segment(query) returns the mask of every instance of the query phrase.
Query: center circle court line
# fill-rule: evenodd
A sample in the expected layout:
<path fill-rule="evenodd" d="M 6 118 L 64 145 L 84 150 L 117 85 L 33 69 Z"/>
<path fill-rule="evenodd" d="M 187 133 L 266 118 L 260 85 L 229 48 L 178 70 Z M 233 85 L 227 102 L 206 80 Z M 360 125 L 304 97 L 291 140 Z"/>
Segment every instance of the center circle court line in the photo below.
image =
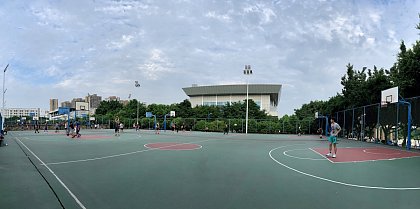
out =
<path fill-rule="evenodd" d="M 283 155 L 293 158 L 304 160 L 328 160 L 324 158 L 313 158 L 299 157 L 288 154 L 286 153 L 298 150 L 310 150 L 307 148 L 303 149 L 297 149 L 287 150 L 283 152 Z"/>
<path fill-rule="evenodd" d="M 317 179 L 329 182 L 346 186 L 361 188 L 369 189 L 388 190 L 420 190 L 420 187 L 389 187 L 371 186 L 353 184 L 337 181 L 330 179 L 322 177 L 317 176 L 312 174 L 306 173 L 297 169 L 291 167 L 280 162 L 272 156 L 272 152 L 278 149 L 283 148 L 286 146 L 282 146 L 273 149 L 269 151 L 269 154 L 270 158 L 278 164 L 290 170 L 298 173 L 304 175 Z"/>
<path fill-rule="evenodd" d="M 387 153 L 378 153 L 366 151 L 369 149 L 366 149 L 362 150 L 362 151 L 368 154 L 372 154 L 385 155 L 393 155 L 397 154 L 398 155 L 403 154 L 401 152 Z"/>
<path fill-rule="evenodd" d="M 112 155 L 100 157 L 92 158 L 77 160 L 65 161 L 59 162 L 45 163 L 45 165 L 54 165 L 65 164 L 83 162 L 92 161 L 105 159 L 123 156 L 150 151 L 157 150 L 164 148 L 168 148 L 178 146 L 185 144 L 197 143 L 202 142 L 213 140 L 220 140 L 218 139 L 206 139 L 208 140 L 195 141 L 197 142 L 180 143 L 175 145 L 171 145 L 157 148 L 152 148 L 143 150 L 139 150 L 130 152 Z"/>

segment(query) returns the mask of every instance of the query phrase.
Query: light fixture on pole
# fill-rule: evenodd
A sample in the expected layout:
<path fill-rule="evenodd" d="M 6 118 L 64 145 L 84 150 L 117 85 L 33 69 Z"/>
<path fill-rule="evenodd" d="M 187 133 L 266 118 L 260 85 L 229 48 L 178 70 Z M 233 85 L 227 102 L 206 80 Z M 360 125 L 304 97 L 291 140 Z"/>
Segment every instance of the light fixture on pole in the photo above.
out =
<path fill-rule="evenodd" d="M 137 112 L 136 121 L 136 125 L 140 124 L 139 123 L 138 121 L 139 115 L 139 102 L 141 101 L 137 101 Z M 135 87 L 138 88 L 140 87 L 140 85 L 138 81 L 135 81 Z"/>
<path fill-rule="evenodd" d="M 245 126 L 246 130 L 246 135 L 248 132 L 248 118 L 249 112 L 248 108 L 249 104 L 248 106 L 249 94 L 249 85 L 248 78 L 245 80 L 247 80 L 246 89 L 246 128 Z M 244 74 L 245 75 L 252 75 L 253 71 L 252 73 L 251 66 L 249 65 L 245 65 Z"/>
<path fill-rule="evenodd" d="M 3 120 L 1 124 L 1 130 L 4 130 L 4 122 L 5 114 L 4 116 L 5 106 L 5 94 L 7 90 L 6 88 L 5 90 L 5 74 L 9 65 L 8 63 L 4 70 L 3 81 L 3 93 L 2 104 L 2 108 L 1 112 Z"/>

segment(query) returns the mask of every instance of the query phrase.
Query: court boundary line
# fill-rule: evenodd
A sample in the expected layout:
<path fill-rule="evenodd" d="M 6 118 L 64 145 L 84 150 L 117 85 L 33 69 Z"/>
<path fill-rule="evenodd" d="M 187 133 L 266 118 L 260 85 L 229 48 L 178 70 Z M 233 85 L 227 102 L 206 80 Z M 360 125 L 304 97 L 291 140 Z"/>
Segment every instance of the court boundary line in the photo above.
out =
<path fill-rule="evenodd" d="M 316 151 L 311 148 L 307 148 L 313 151 L 315 153 L 323 157 L 323 158 L 328 160 L 329 162 L 334 163 L 336 163 L 327 157 Z"/>
<path fill-rule="evenodd" d="M 420 187 L 386 187 L 374 186 L 370 186 L 354 184 L 347 183 L 330 179 L 322 177 L 317 176 L 312 174 L 306 173 L 297 169 L 293 168 L 282 163 L 273 157 L 271 153 L 276 150 L 284 147 L 285 146 L 281 146 L 270 150 L 268 154 L 269 154 L 270 158 L 278 164 L 290 170 L 303 175 L 328 182 L 342 185 L 352 187 L 368 189 L 388 190 L 397 190 L 401 191 L 410 190 L 420 190 Z"/>
<path fill-rule="evenodd" d="M 391 154 L 387 153 L 389 154 L 384 153 L 380 153 L 370 152 L 366 151 L 370 148 L 366 148 L 368 149 L 363 149 L 362 151 L 368 154 L 372 154 L 381 155 L 382 154 L 383 155 L 387 155 L 400 154 L 398 155 L 403 154 L 401 152 L 395 153 L 389 153 Z M 372 148 L 375 149 L 380 149 L 378 148 Z"/>
<path fill-rule="evenodd" d="M 408 156 L 410 157 L 405 157 L 391 158 L 385 159 L 367 160 L 359 160 L 351 161 L 339 162 L 335 162 L 326 157 L 325 158 L 329 160 L 332 163 L 342 164 L 353 163 L 361 163 L 368 162 L 385 161 L 391 161 L 403 159 L 417 158 L 420 157 L 420 156 Z M 363 147 L 343 147 L 340 149 L 353 148 L 358 148 L 363 149 Z M 311 148 L 308 149 L 310 149 L 316 153 L 322 156 L 324 156 L 320 153 L 319 153 Z M 397 150 L 399 149 L 396 149 L 389 148 L 387 149 Z M 411 153 L 415 153 L 417 152 L 413 152 Z M 404 151 L 406 150 L 401 150 Z M 408 150 L 407 152 L 409 152 Z"/>
<path fill-rule="evenodd" d="M 420 157 L 420 156 L 412 156 L 408 157 L 404 157 L 394 158 L 384 159 L 368 160 L 359 161 L 361 160 L 354 161 L 340 162 L 332 162 L 335 163 L 339 164 L 354 163 L 361 163 L 368 162 L 385 161 L 391 161 L 405 159 L 417 158 Z"/>
<path fill-rule="evenodd" d="M 135 154 L 149 151 L 158 150 L 161 148 L 166 148 L 183 145 L 183 144 L 187 144 L 203 142 L 213 140 L 222 140 L 220 139 L 206 139 L 208 140 L 203 140 L 195 142 L 189 142 L 166 146 L 158 148 L 149 148 L 144 150 L 140 150 L 124 153 L 111 155 L 100 157 L 90 158 L 77 160 L 65 161 L 58 162 L 46 163 L 46 165 L 52 165 L 67 164 L 72 163 L 85 162 L 99 160 L 117 157 Z"/>
<path fill-rule="evenodd" d="M 287 154 L 287 152 L 299 150 L 307 150 L 310 148 L 305 148 L 303 149 L 295 149 L 287 150 L 283 152 L 283 155 L 293 158 L 304 160 L 312 160 L 316 161 L 321 160 L 327 160 L 324 158 L 311 158 L 299 157 Z"/>
<path fill-rule="evenodd" d="M 202 148 L 202 145 L 193 143 L 182 143 L 185 144 L 198 145 L 199 147 L 191 149 L 172 149 L 174 150 L 168 149 L 163 149 L 166 148 L 165 146 L 156 148 L 147 147 L 146 145 L 160 143 L 173 143 L 171 142 L 156 142 L 154 143 L 148 143 L 143 145 L 145 148 L 150 149 L 157 149 L 163 151 L 182 151 L 197 150 Z M 175 145 L 179 145 L 181 144 L 177 144 Z"/>
<path fill-rule="evenodd" d="M 86 209 L 86 208 L 83 204 L 77 197 L 67 186 L 54 172 L 51 168 L 42 161 L 37 155 L 22 142 L 19 138 L 15 137 L 15 139 L 25 147 L 36 159 L 42 163 L 41 165 L 45 166 L 47 169 L 56 179 L 67 191 L 70 195 L 82 209 Z"/>

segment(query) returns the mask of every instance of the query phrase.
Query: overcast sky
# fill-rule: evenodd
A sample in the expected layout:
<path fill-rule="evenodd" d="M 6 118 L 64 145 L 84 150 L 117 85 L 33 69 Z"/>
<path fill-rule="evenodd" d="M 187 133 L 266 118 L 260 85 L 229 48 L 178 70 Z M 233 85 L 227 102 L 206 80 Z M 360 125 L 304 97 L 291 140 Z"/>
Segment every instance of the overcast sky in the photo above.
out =
<path fill-rule="evenodd" d="M 17 0 L 0 2 L 0 23 L 2 31 L 0 37 L 0 67 L 10 64 L 6 74 L 6 107 L 38 107 L 49 110 L 49 98 L 58 98 L 59 102 L 96 93 L 104 98 L 113 95 L 128 99 L 129 94 L 147 103 L 177 103 L 187 98 L 181 88 L 194 84 L 205 85 L 246 83 L 246 78 L 243 74 L 244 64 L 250 64 L 255 74 L 249 77 L 249 83 L 283 84 L 279 106 L 279 115 L 292 114 L 293 110 L 312 100 L 326 100 L 341 90 L 340 79 L 346 72 L 346 64 L 350 62 L 358 69 L 375 66 L 387 68 L 391 67 L 396 58 L 401 39 L 410 47 L 419 36 L 415 26 L 419 22 L 420 1 L 352 0 L 333 1 L 323 0 L 277 0 L 273 1 L 235 0 L 230 1 L 200 0 L 164 0 L 160 1 L 144 0 Z M 141 83 L 140 89 L 133 86 L 136 79 Z"/>

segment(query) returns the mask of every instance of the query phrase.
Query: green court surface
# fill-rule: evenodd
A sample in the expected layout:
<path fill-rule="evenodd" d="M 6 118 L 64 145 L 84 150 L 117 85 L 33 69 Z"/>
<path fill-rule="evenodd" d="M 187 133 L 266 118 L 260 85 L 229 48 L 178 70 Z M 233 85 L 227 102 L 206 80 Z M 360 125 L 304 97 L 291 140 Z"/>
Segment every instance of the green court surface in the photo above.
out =
<path fill-rule="evenodd" d="M 408 153 L 402 149 L 376 144 L 346 140 L 339 140 L 337 160 L 344 159 L 344 151 L 361 149 L 365 155 L 388 155 L 384 150 L 390 150 L 395 157 L 379 160 L 352 161 L 352 155 L 358 154 L 349 152 L 346 159 L 338 163 L 324 157 L 324 154 L 316 151 L 327 147 L 327 141 L 314 136 L 238 134 L 231 134 L 195 132 L 162 132 L 158 135 L 151 131 L 142 131 L 127 130 L 119 136 L 114 136 L 112 130 L 82 130 L 82 137 L 73 139 L 65 136 L 63 132 L 56 134 L 52 132 L 36 134 L 28 131 L 18 132 L 10 132 L 6 137 L 9 146 L 0 147 L 0 208 L 93 208 L 104 209 L 108 208 L 187 209 L 223 208 L 230 209 L 318 208 L 323 209 L 348 208 L 409 209 L 420 208 L 420 152 L 410 151 L 414 156 L 398 158 Z M 340 148 L 343 154 L 340 159 Z"/>

